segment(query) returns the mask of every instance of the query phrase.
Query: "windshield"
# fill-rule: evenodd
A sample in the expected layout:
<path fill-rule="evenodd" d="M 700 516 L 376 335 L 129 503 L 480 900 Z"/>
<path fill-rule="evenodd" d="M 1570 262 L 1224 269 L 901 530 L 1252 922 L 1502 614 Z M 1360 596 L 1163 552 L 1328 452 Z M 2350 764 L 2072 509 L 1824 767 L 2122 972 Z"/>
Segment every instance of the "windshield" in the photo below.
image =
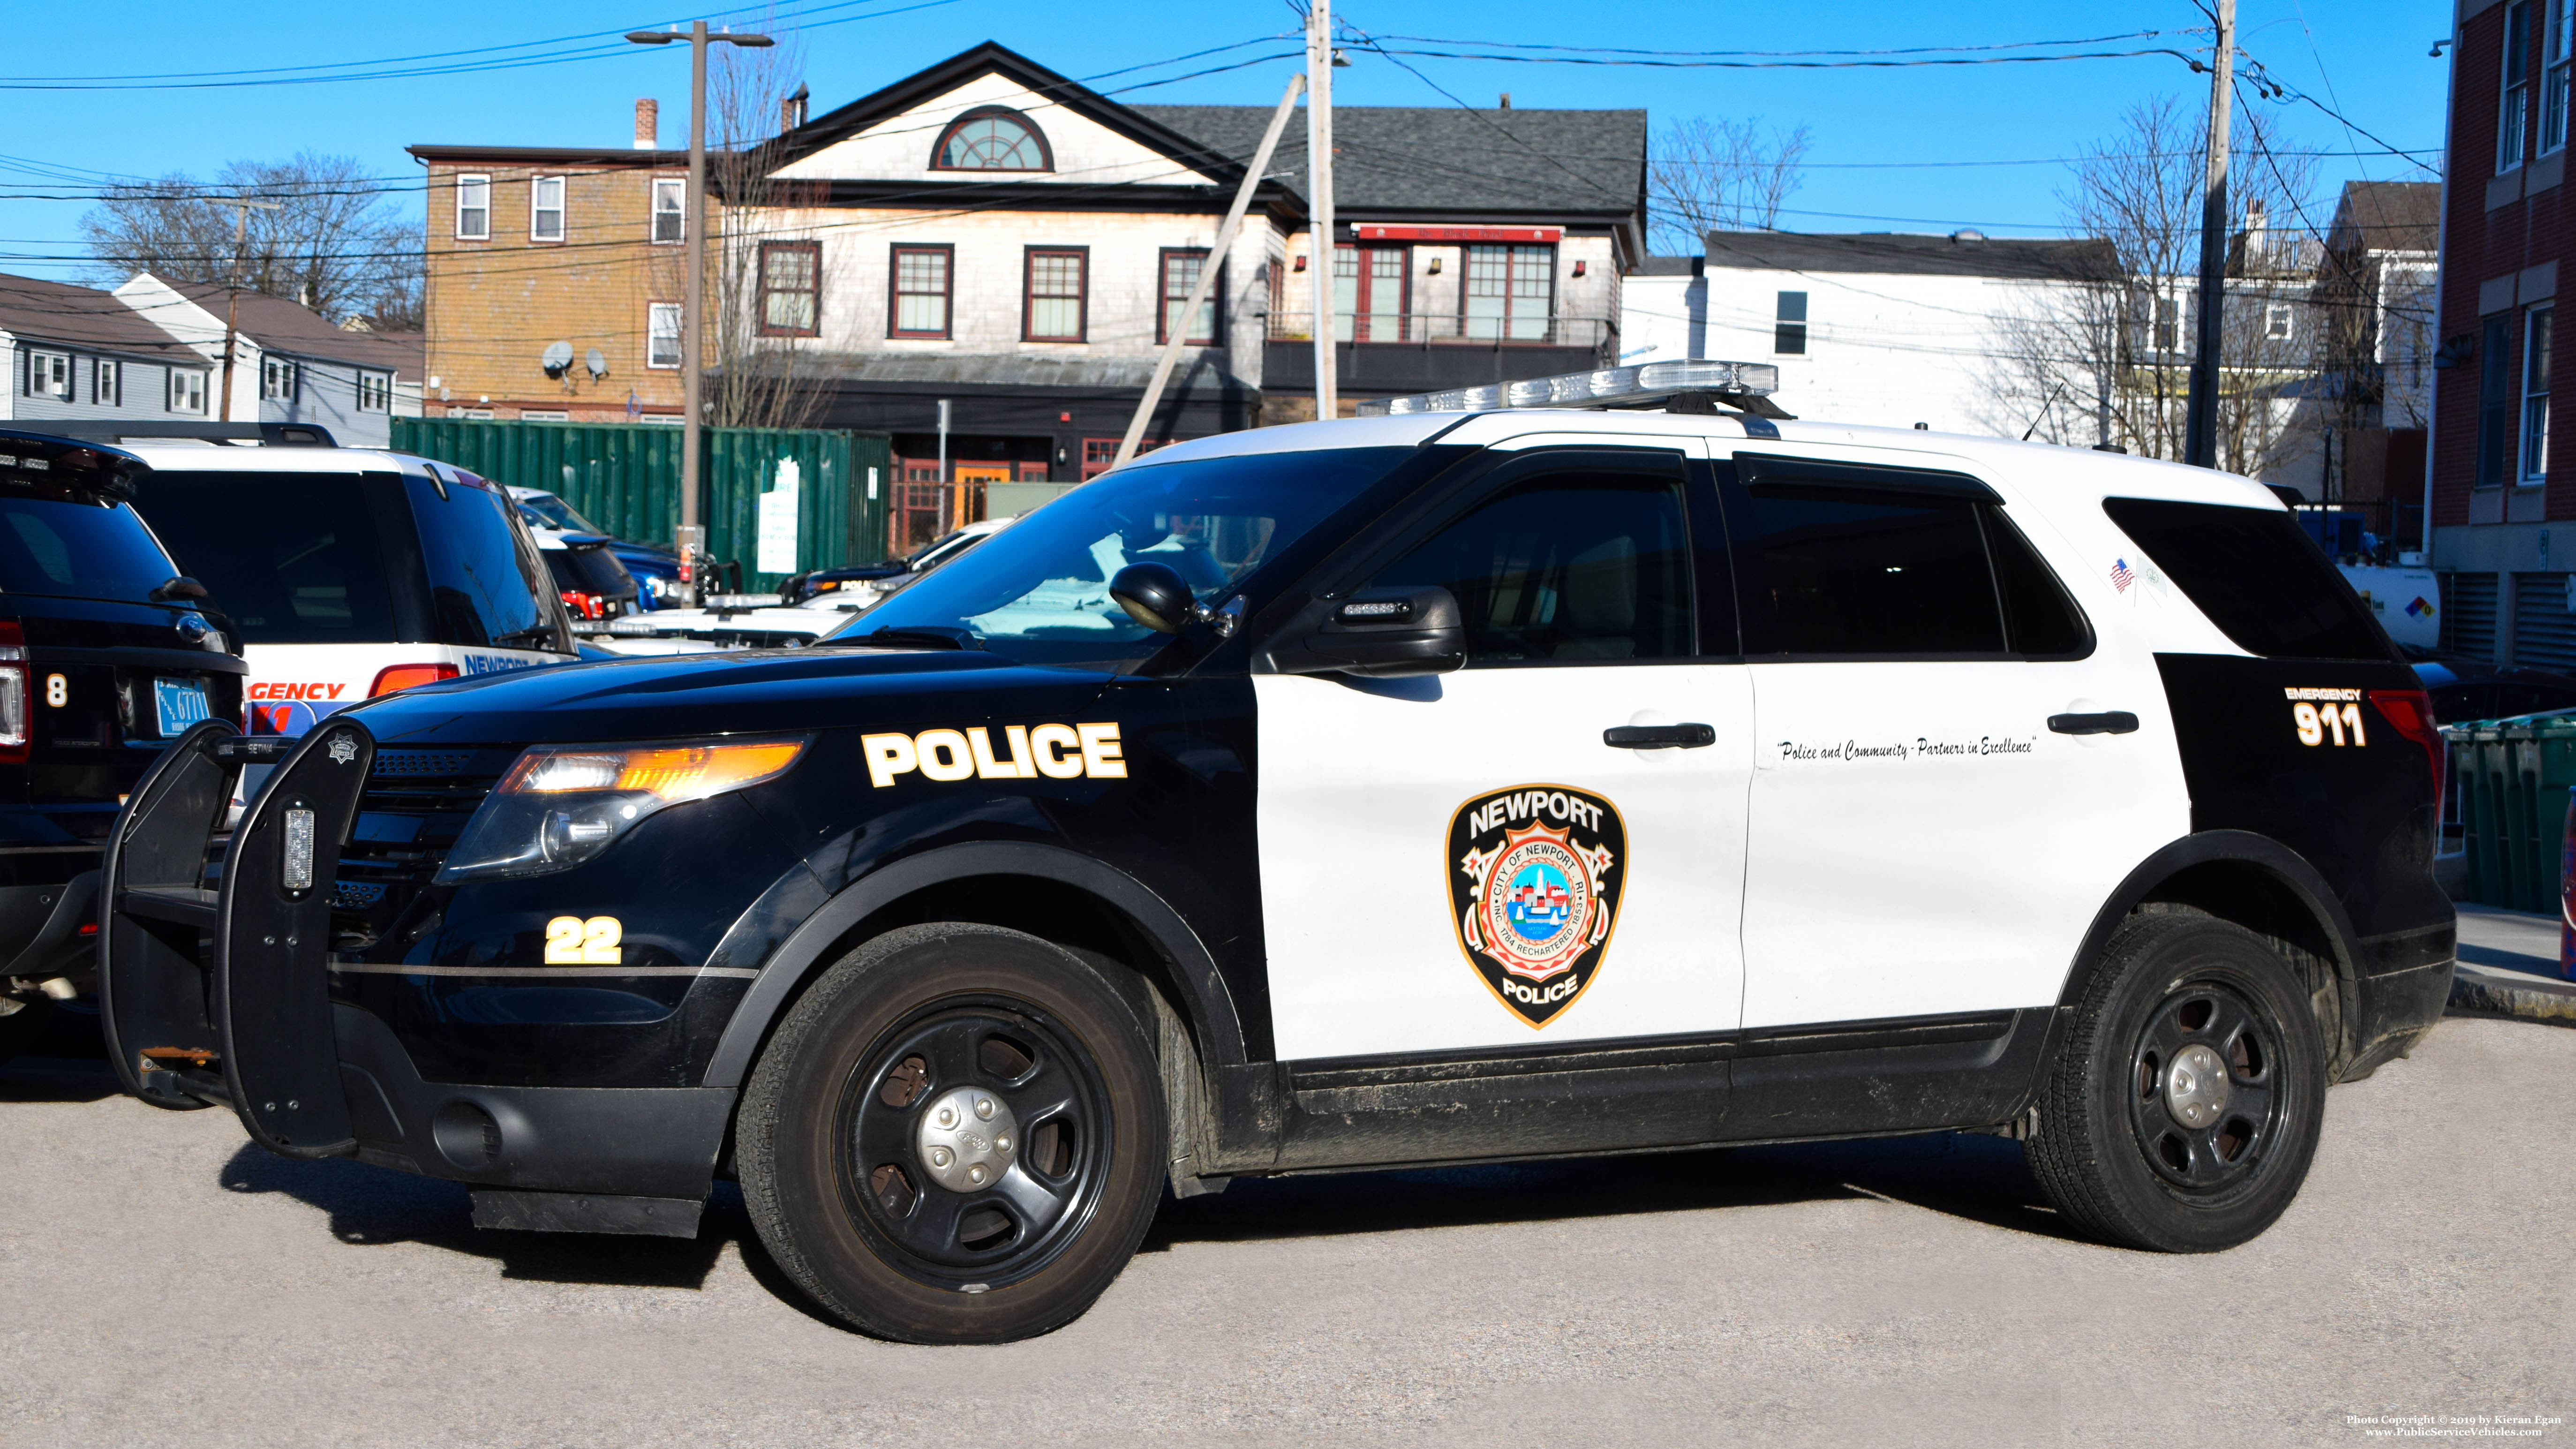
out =
<path fill-rule="evenodd" d="M 0 495 L 0 592 L 138 601 L 179 572 L 129 505 L 103 506 L 94 496 L 56 484 L 21 484 L 13 479 L 9 492 Z"/>
<path fill-rule="evenodd" d="M 859 642 L 878 629 L 924 629 L 957 636 L 1025 663 L 1092 664 L 1109 667 L 1140 660 L 1160 647 L 1163 637 L 1134 622 L 1108 595 L 1108 581 L 1129 563 L 1158 562 L 1176 569 L 1202 604 L 1217 604 L 1251 574 L 1413 453 L 1408 447 L 1256 454 L 1130 466 L 1084 484 L 906 587 L 830 636 L 836 642 Z"/>
<path fill-rule="evenodd" d="M 598 534 L 605 532 L 557 496 L 546 492 L 533 492 L 514 499 L 533 525 L 571 532 Z"/>

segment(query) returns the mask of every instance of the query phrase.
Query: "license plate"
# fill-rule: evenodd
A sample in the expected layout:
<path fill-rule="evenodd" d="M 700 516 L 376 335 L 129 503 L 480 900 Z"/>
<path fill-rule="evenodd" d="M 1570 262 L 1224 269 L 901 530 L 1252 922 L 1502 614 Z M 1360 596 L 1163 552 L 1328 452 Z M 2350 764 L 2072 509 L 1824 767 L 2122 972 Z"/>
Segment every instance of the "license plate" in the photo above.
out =
<path fill-rule="evenodd" d="M 155 701 L 159 733 L 163 738 L 175 737 L 194 725 L 211 717 L 203 684 L 190 680 L 161 678 L 154 681 Z"/>

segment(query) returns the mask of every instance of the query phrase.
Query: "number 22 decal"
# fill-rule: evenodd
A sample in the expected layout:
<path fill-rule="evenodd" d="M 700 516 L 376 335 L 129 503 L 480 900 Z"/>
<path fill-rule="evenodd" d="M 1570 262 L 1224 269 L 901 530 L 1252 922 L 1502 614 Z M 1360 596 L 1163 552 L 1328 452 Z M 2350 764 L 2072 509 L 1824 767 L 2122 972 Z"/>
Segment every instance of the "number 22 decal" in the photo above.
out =
<path fill-rule="evenodd" d="M 622 924 L 618 918 L 607 916 L 587 918 L 560 916 L 547 921 L 544 964 L 622 964 Z"/>
<path fill-rule="evenodd" d="M 2334 746 L 2352 745 L 2361 747 L 2367 744 L 2361 712 L 2358 705 L 2353 703 L 2319 705 L 2300 701 L 2293 706 L 2293 714 L 2298 736 L 2303 745 L 2318 746 L 2331 734 Z"/>

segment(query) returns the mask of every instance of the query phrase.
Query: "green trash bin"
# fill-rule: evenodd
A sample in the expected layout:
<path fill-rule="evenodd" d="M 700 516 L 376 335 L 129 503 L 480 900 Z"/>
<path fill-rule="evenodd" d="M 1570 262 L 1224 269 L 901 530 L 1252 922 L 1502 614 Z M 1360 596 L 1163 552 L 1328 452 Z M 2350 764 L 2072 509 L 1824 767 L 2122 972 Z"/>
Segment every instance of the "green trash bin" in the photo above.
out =
<path fill-rule="evenodd" d="M 2451 788 L 2458 792 L 2468 864 L 2465 900 L 2502 908 L 2551 915 L 2558 914 L 2564 832 L 2571 790 L 2576 788 L 2576 718 L 2547 718 L 2515 721 L 2466 723 L 2445 727 L 2452 772 Z"/>

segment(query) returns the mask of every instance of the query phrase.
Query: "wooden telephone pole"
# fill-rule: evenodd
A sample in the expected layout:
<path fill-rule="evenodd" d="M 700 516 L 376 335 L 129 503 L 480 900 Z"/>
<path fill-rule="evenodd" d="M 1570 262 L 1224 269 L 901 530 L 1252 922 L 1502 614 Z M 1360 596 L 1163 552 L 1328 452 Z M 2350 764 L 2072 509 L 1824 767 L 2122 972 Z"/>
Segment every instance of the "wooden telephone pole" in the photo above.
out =
<path fill-rule="evenodd" d="M 2225 275 L 2229 238 L 2228 170 L 2230 149 L 2229 130 L 2236 0 L 2216 0 L 2217 22 L 2211 55 L 2212 86 L 2208 124 L 2197 309 L 2197 334 L 2187 402 L 2184 462 L 2201 467 L 2218 468 L 2218 414 L 2225 300 Z"/>

